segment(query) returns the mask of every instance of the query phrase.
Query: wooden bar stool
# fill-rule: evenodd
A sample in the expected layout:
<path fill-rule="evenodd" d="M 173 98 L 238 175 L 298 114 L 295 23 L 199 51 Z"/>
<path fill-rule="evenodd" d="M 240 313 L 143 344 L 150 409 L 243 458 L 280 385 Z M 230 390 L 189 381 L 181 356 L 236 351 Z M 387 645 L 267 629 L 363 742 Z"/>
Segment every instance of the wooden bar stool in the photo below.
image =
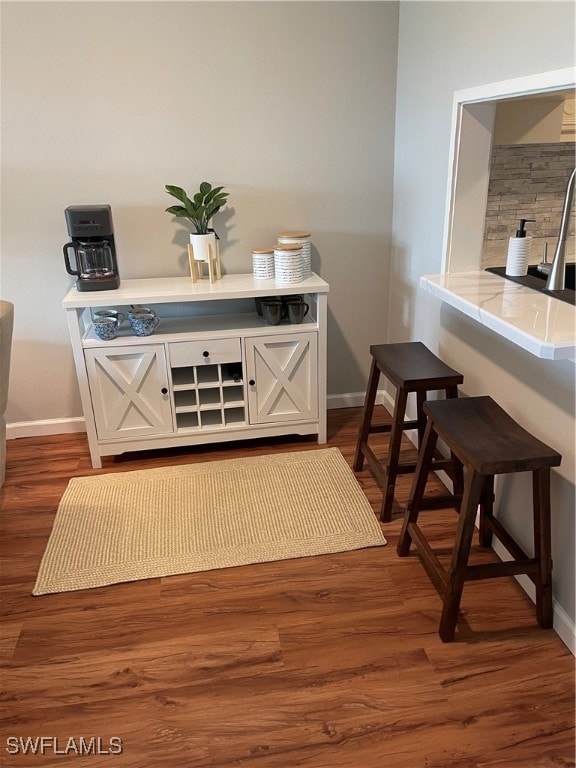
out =
<path fill-rule="evenodd" d="M 445 364 L 420 342 L 370 345 L 372 362 L 365 399 L 362 421 L 358 437 L 353 467 L 354 471 L 361 471 L 366 458 L 370 469 L 383 491 L 380 519 L 385 522 L 391 521 L 396 479 L 398 474 L 415 471 L 416 462 L 399 464 L 402 431 L 417 428 L 419 447 L 424 434 L 426 419 L 423 408 L 428 391 L 444 390 L 446 398 L 458 398 L 457 386 L 463 382 L 463 376 Z M 396 393 L 392 424 L 372 425 L 375 400 L 381 374 L 396 387 Z M 389 450 L 385 465 L 378 459 L 368 443 L 370 433 L 391 432 Z M 453 472 L 454 466 L 452 462 L 443 459 L 434 463 L 434 469 L 446 469 L 452 474 L 455 485 L 455 495 L 462 495 L 461 469 Z M 408 394 L 416 392 L 417 412 L 415 420 L 405 421 Z M 436 505 L 446 501 L 436 499 Z"/>
<path fill-rule="evenodd" d="M 526 431 L 488 396 L 425 403 L 424 408 L 428 421 L 397 550 L 400 557 L 408 555 L 412 540 L 432 580 L 439 590 L 444 602 L 439 630 L 443 642 L 450 642 L 454 636 L 464 582 L 526 573 L 536 585 L 536 609 L 538 622 L 542 628 L 551 628 L 553 619 L 551 570 L 550 495 L 550 467 L 560 465 L 561 455 Z M 465 480 L 457 530 L 449 568 L 445 571 L 417 523 L 426 482 L 438 437 L 442 439 L 464 466 Z M 533 501 L 534 557 L 529 557 L 493 514 L 494 475 L 532 471 Z M 472 565 L 468 563 L 477 510 L 480 504 L 480 545 L 489 547 L 494 534 L 512 555 L 512 561 Z"/>

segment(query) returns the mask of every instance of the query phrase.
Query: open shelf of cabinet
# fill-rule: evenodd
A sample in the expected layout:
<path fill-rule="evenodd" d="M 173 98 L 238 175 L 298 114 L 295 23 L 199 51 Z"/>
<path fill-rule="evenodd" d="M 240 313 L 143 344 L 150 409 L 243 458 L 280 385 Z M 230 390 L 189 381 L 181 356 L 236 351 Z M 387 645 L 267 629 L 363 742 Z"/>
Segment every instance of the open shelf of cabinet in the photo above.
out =
<path fill-rule="evenodd" d="M 198 340 L 224 338 L 232 336 L 241 337 L 272 334 L 279 335 L 291 333 L 296 327 L 300 329 L 318 329 L 317 321 L 313 318 L 307 317 L 297 327 L 284 321 L 279 325 L 275 326 L 268 325 L 257 313 L 251 313 L 161 318 L 160 325 L 153 335 L 154 341 L 165 343 L 186 339 L 191 341 Z M 121 325 L 118 335 L 112 342 L 117 346 L 145 344 L 149 342 L 150 337 L 135 337 L 129 325 L 125 322 Z M 98 347 L 112 343 L 104 342 L 95 335 L 90 321 L 86 327 L 83 342 L 85 348 Z"/>

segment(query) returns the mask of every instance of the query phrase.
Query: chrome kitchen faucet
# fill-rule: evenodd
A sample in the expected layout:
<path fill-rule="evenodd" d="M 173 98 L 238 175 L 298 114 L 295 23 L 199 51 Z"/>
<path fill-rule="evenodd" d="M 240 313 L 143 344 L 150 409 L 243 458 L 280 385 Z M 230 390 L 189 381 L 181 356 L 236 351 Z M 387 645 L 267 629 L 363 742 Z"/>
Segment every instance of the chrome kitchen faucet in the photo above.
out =
<path fill-rule="evenodd" d="M 576 167 L 570 177 L 567 185 L 557 243 L 553 259 L 548 276 L 546 286 L 546 290 L 563 290 L 565 286 L 566 256 L 565 253 L 567 236 L 569 227 L 570 213 L 574 196 L 576 177 Z"/>

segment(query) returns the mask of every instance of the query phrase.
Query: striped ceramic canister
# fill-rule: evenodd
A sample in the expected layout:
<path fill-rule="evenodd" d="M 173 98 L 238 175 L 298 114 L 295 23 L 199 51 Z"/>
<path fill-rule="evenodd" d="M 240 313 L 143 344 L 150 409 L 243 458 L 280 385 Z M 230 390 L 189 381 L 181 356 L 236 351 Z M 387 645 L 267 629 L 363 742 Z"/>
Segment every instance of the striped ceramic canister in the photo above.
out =
<path fill-rule="evenodd" d="M 303 280 L 312 275 L 311 266 L 311 233 L 306 231 L 286 231 L 277 234 L 277 241 L 282 244 L 295 243 L 302 245 L 303 271 Z"/>
<path fill-rule="evenodd" d="M 275 273 L 274 266 L 274 251 L 273 247 L 264 247 L 262 248 L 252 248 L 252 257 L 253 275 L 255 279 L 269 279 L 274 278 Z"/>
<path fill-rule="evenodd" d="M 277 244 L 274 248 L 274 267 L 276 283 L 287 285 L 301 282 L 303 279 L 302 245 L 294 243 L 287 244 Z"/>

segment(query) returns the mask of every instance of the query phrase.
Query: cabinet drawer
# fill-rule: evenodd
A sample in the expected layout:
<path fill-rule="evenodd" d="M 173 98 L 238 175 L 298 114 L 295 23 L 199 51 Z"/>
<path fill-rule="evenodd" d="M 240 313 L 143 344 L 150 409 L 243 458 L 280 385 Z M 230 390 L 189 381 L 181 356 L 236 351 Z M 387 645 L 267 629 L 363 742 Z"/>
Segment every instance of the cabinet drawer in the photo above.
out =
<path fill-rule="evenodd" d="M 241 346 L 239 337 L 230 339 L 219 339 L 183 342 L 173 342 L 168 344 L 169 350 L 170 366 L 174 368 L 197 365 L 236 362 L 241 361 Z"/>

